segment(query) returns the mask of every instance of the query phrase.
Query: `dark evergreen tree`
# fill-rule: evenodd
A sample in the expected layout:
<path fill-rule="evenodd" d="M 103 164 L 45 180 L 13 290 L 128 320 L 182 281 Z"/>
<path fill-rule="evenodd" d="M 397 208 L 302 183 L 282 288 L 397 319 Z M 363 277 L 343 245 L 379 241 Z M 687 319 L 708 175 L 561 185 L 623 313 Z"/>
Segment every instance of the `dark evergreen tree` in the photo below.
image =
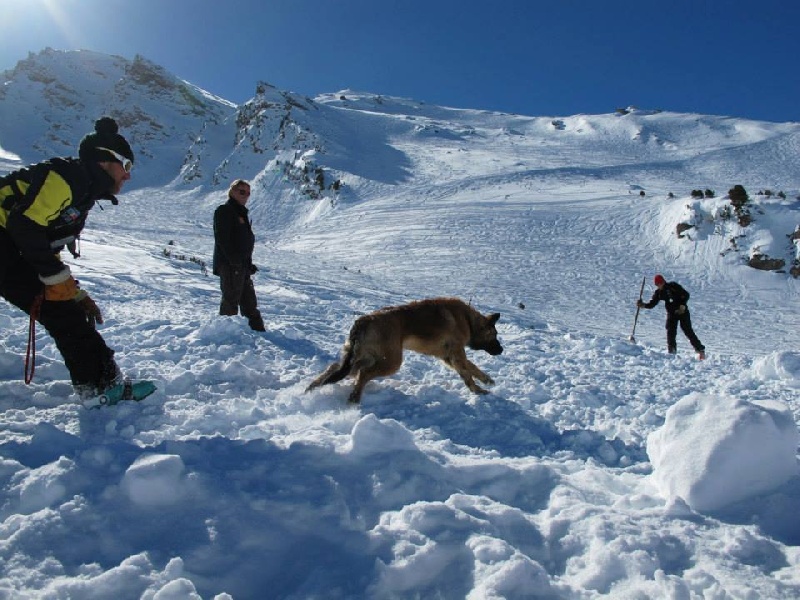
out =
<path fill-rule="evenodd" d="M 735 208 L 740 209 L 749 201 L 749 197 L 745 189 L 742 185 L 737 184 L 729 190 L 728 195 L 731 203 Z"/>

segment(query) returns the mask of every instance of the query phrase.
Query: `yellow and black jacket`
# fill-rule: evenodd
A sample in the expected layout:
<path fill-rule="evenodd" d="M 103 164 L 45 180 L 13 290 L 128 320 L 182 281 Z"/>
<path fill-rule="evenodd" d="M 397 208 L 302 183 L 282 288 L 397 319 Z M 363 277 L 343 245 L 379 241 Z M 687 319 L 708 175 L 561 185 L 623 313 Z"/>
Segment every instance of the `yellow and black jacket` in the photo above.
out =
<path fill-rule="evenodd" d="M 108 199 L 115 203 L 117 199 L 107 191 L 113 187 L 113 179 L 94 163 L 88 167 L 76 158 L 56 158 L 18 170 L 0 178 L 0 228 L 4 229 L 24 258 L 36 271 L 43 281 L 62 272 L 67 268 L 60 259 L 59 253 L 66 245 L 75 240 L 83 228 L 89 212 L 97 199 Z"/>

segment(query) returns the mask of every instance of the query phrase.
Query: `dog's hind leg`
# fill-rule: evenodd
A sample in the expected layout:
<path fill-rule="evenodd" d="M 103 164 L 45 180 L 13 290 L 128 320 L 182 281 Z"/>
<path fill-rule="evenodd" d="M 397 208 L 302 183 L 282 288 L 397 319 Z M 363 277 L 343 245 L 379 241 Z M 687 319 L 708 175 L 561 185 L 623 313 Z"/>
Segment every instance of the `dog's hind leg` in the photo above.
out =
<path fill-rule="evenodd" d="M 369 381 L 378 377 L 384 377 L 396 373 L 399 369 L 402 363 L 402 347 L 398 347 L 397 351 L 392 351 L 385 356 L 379 358 L 369 357 L 360 358 L 353 366 L 352 370 L 355 375 L 356 381 L 355 386 L 347 401 L 351 403 L 359 403 L 364 388 Z"/>
<path fill-rule="evenodd" d="M 363 377 L 359 374 L 356 378 L 355 386 L 351 392 L 348 398 L 348 403 L 352 404 L 356 404 L 360 403 L 361 396 L 364 388 L 369 379 Z"/>
<path fill-rule="evenodd" d="M 356 404 L 360 402 L 361 396 L 366 385 L 374 376 L 372 373 L 372 368 L 374 365 L 374 361 L 367 361 L 361 358 L 354 367 L 353 371 L 355 374 L 355 385 L 348 398 L 348 402 L 352 404 Z"/>

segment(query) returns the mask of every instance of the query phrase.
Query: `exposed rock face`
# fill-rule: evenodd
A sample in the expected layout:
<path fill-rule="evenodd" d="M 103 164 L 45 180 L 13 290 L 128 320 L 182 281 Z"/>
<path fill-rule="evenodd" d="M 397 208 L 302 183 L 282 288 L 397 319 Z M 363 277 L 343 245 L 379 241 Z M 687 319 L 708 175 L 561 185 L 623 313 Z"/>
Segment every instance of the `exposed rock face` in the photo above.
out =
<path fill-rule="evenodd" d="M 684 232 L 694 228 L 694 225 L 686 223 L 678 223 L 676 227 L 676 233 L 678 238 L 684 238 Z"/>
<path fill-rule="evenodd" d="M 776 271 L 783 269 L 786 264 L 785 260 L 772 258 L 762 254 L 755 254 L 749 259 L 748 264 L 750 267 L 761 270 Z"/>
<path fill-rule="evenodd" d="M 725 236 L 728 240 L 729 246 L 719 254 L 724 257 L 732 253 L 738 256 L 751 268 L 782 273 L 788 273 L 794 277 L 800 277 L 800 226 L 796 226 L 793 233 L 787 234 L 791 251 L 769 242 L 764 248 L 759 234 L 759 219 L 766 223 L 776 220 L 770 212 L 783 210 L 785 204 L 780 201 L 772 202 L 772 192 L 759 192 L 755 199 L 751 199 L 742 185 L 735 185 L 724 199 L 727 203 L 708 201 L 715 196 L 710 189 L 706 195 L 699 190 L 693 190 L 691 196 L 694 201 L 688 204 L 675 229 L 678 238 L 694 241 L 712 236 Z M 781 192 L 777 197 L 785 201 L 785 195 Z"/>

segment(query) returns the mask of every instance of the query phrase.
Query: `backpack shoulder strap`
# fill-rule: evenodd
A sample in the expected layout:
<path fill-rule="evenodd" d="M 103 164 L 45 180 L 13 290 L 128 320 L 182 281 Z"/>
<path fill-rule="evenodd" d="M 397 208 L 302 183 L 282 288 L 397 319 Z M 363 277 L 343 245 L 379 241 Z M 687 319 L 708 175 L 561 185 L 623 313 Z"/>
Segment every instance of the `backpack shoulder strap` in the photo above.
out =
<path fill-rule="evenodd" d="M 676 295 L 681 303 L 684 303 L 688 301 L 690 296 L 689 292 L 678 283 L 673 281 L 671 284 Z"/>

